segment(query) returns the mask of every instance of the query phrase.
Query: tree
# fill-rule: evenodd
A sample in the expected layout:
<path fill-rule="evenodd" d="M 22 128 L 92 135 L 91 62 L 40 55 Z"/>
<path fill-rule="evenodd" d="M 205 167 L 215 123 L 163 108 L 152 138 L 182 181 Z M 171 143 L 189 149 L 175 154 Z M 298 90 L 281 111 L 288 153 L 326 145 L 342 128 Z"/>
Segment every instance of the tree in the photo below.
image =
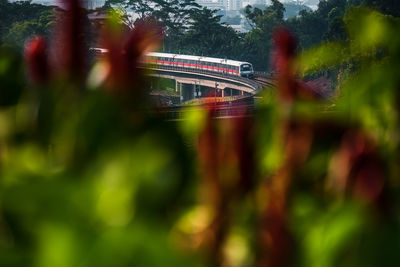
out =
<path fill-rule="evenodd" d="M 28 1 L 13 2 L 11 3 L 6 0 L 0 0 L 0 39 L 2 39 L 4 44 L 8 44 L 10 46 L 21 48 L 23 45 L 26 39 L 32 35 L 38 34 L 46 36 L 50 33 L 50 29 L 54 20 L 53 8 L 37 4 L 33 4 Z"/>
<path fill-rule="evenodd" d="M 187 25 L 189 24 L 189 20 L 194 12 L 200 8 L 200 5 L 195 2 L 195 0 L 117 0 L 107 0 L 105 6 L 111 7 L 114 6 L 119 6 L 123 8 L 122 17 L 129 26 L 133 27 L 136 21 L 131 21 L 130 17 L 127 14 L 126 10 L 133 10 L 138 16 L 137 20 L 141 21 L 151 19 L 149 20 L 155 21 L 164 28 L 165 36 L 163 44 L 163 51 L 171 51 L 177 47 L 177 43 L 187 29 Z"/>
<path fill-rule="evenodd" d="M 122 7 L 123 9 L 132 11 L 139 16 L 139 20 L 151 14 L 154 10 L 152 6 L 153 1 L 151 0 L 106 0 L 104 6 L 110 8 L 114 6 Z"/>
<path fill-rule="evenodd" d="M 393 15 L 391 16 L 399 17 L 400 15 L 400 2 L 397 0 L 364 0 L 364 4 L 370 7 L 376 8 L 378 10 L 386 14 Z"/>
<path fill-rule="evenodd" d="M 198 10 L 191 15 L 191 22 L 187 33 L 183 37 L 180 43 L 179 49 L 183 52 L 190 54 L 198 55 L 222 57 L 226 57 L 230 58 L 235 56 L 236 48 L 241 41 L 235 31 L 230 27 L 220 23 L 221 15 L 216 15 L 217 10 L 211 10 L 207 8 L 202 8 L 204 9 Z"/>
<path fill-rule="evenodd" d="M 180 40 L 187 29 L 190 21 L 194 13 L 200 9 L 200 5 L 199 5 L 193 0 L 154 0 L 156 4 L 155 8 L 152 14 L 159 22 L 163 24 L 166 30 L 165 35 L 165 39 L 163 45 L 163 51 L 172 51 L 178 46 L 177 42 Z"/>
<path fill-rule="evenodd" d="M 254 28 L 246 35 L 244 42 L 244 49 L 248 55 L 248 59 L 256 68 L 264 70 L 268 68 L 272 33 L 276 27 L 284 24 L 284 15 L 285 9 L 282 3 L 276 0 L 272 0 L 272 4 L 263 11 L 258 8 L 253 8 L 250 6 L 246 6 L 245 11 L 246 17 L 252 26 Z"/>

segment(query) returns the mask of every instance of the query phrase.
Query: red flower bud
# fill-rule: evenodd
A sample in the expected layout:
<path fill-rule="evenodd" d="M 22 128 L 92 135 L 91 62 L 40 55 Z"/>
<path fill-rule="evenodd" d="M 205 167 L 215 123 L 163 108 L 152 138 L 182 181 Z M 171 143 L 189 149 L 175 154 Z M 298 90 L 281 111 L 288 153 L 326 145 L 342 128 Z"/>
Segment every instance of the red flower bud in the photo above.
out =
<path fill-rule="evenodd" d="M 46 42 L 43 37 L 36 36 L 26 42 L 24 54 L 27 67 L 28 74 L 33 83 L 39 84 L 44 82 L 48 80 L 49 76 L 49 68 L 47 54 L 47 46 Z"/>

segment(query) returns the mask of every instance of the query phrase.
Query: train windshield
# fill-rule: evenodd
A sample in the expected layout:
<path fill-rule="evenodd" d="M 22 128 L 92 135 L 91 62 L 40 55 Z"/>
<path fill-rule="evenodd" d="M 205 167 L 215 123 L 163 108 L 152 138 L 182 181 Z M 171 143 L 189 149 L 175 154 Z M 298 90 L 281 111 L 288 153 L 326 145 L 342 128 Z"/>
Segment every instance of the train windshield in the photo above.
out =
<path fill-rule="evenodd" d="M 252 67 L 251 64 L 243 64 L 240 66 L 240 70 L 243 71 L 252 71 Z"/>

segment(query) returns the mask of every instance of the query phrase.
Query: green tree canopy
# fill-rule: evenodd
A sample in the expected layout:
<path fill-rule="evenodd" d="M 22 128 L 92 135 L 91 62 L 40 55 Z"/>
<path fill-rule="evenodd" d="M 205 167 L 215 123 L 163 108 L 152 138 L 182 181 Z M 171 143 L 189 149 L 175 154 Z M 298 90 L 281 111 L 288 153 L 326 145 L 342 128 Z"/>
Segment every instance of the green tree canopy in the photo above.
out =
<path fill-rule="evenodd" d="M 54 16 L 52 8 L 50 7 L 37 4 L 33 4 L 29 1 L 8 2 L 7 0 L 0 0 L 0 40 L 2 39 L 5 44 L 16 47 L 21 48 L 27 38 L 33 35 L 38 34 L 46 36 L 49 34 L 54 20 Z"/>
<path fill-rule="evenodd" d="M 230 57 L 234 56 L 234 49 L 239 43 L 239 37 L 234 30 L 230 27 L 220 23 L 221 15 L 216 15 L 217 10 L 211 10 L 207 8 L 204 8 L 192 13 L 188 31 L 183 37 L 180 46 L 183 52 L 196 55 L 226 57 Z"/>

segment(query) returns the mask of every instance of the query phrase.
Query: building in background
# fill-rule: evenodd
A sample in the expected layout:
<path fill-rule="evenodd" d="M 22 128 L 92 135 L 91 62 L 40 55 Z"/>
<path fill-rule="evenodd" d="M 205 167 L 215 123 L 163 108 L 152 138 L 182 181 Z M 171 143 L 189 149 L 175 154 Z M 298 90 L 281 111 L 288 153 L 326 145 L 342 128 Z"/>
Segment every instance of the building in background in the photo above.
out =
<path fill-rule="evenodd" d="M 90 9 L 95 9 L 101 7 L 105 4 L 105 0 L 82 0 L 82 3 L 85 8 Z"/>
<path fill-rule="evenodd" d="M 226 0 L 226 6 L 227 10 L 238 10 L 242 9 L 242 0 Z"/>
<path fill-rule="evenodd" d="M 196 2 L 202 6 L 206 7 L 213 10 L 218 9 L 222 10 L 226 10 L 225 5 L 225 0 L 199 0 Z"/>

